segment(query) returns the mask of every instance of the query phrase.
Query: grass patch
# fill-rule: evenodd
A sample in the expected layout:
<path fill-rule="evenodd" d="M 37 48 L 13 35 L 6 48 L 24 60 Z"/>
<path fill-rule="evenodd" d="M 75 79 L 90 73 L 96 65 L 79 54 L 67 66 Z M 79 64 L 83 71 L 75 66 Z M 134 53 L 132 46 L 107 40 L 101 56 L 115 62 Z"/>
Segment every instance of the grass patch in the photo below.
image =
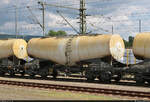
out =
<path fill-rule="evenodd" d="M 115 96 L 110 96 L 97 94 L 83 93 L 75 92 L 63 91 L 59 91 L 52 90 L 48 91 L 43 91 L 42 93 L 42 90 L 40 94 L 44 96 L 47 96 L 53 99 L 63 99 L 66 100 L 64 99 L 75 100 L 121 100 L 118 98 L 113 97 Z"/>

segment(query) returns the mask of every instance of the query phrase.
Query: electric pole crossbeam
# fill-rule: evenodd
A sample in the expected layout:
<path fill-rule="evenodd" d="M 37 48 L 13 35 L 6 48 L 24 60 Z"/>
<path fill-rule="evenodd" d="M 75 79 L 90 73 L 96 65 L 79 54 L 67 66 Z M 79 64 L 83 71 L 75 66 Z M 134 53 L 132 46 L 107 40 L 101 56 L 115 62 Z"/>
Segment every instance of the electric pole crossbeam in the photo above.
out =
<path fill-rule="evenodd" d="M 76 10 L 80 10 L 81 9 L 70 7 L 59 5 L 50 4 L 44 3 L 44 5 L 52 6 L 64 8 L 72 9 Z"/>
<path fill-rule="evenodd" d="M 42 6 L 43 14 L 43 36 L 45 31 L 44 20 L 44 8 L 45 10 L 44 5 L 58 7 L 62 8 L 66 8 L 70 9 L 79 10 L 80 14 L 79 17 L 80 15 L 80 23 L 79 21 L 80 25 L 79 28 L 80 28 L 79 32 L 81 33 L 79 34 L 86 34 L 86 14 L 85 9 L 86 11 L 85 6 L 85 0 L 80 0 L 80 9 L 71 7 L 65 6 L 60 5 L 48 4 L 44 2 L 39 1 L 38 4 L 40 4 Z"/>

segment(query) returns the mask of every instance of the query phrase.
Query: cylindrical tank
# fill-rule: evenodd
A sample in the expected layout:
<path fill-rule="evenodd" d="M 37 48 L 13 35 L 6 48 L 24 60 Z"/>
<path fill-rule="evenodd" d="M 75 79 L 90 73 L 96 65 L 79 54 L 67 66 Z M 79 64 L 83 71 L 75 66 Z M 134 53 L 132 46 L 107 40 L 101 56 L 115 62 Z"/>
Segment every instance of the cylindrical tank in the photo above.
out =
<path fill-rule="evenodd" d="M 135 36 L 133 43 L 133 52 L 135 56 L 137 59 L 141 59 L 150 58 L 150 32 L 144 32 L 146 33 L 142 32 L 144 33 L 140 33 Z"/>
<path fill-rule="evenodd" d="M 27 49 L 27 44 L 25 40 L 21 39 L 9 39 L 7 40 L 0 40 L 0 60 L 2 58 L 6 58 L 14 55 L 15 56 L 19 59 L 25 59 L 23 58 L 27 57 L 27 51 L 26 47 Z"/>
<path fill-rule="evenodd" d="M 65 65 L 67 62 L 68 57 L 65 55 L 67 55 L 66 52 L 69 51 L 70 51 L 69 56 L 68 54 L 71 65 L 73 65 L 77 62 L 84 60 L 92 59 L 96 58 L 100 58 L 108 56 L 112 56 L 114 59 L 118 60 L 122 58 L 124 53 L 124 43 L 122 39 L 119 35 L 86 35 L 88 36 L 83 36 L 65 37 L 66 38 L 60 37 L 62 38 L 58 37 L 40 38 L 34 38 L 29 41 L 28 44 L 27 50 L 29 55 L 35 57 L 50 60 L 60 64 Z"/>

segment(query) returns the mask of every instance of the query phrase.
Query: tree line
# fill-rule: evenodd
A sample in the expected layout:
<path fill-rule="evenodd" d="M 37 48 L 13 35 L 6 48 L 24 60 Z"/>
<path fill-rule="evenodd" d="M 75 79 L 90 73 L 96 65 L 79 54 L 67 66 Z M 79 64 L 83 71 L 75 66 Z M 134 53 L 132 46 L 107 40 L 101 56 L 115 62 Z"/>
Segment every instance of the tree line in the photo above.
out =
<path fill-rule="evenodd" d="M 56 31 L 52 30 L 48 30 L 50 31 L 45 35 L 48 36 L 64 36 L 68 34 L 64 31 L 62 30 L 60 30 Z M 130 36 L 128 37 L 128 41 L 124 40 L 125 46 L 125 48 L 131 48 L 133 43 L 134 37 Z"/>
<path fill-rule="evenodd" d="M 66 31 L 60 30 L 56 31 L 52 30 L 49 30 L 47 34 L 45 35 L 48 36 L 64 36 L 68 34 L 65 32 Z"/>
<path fill-rule="evenodd" d="M 128 37 L 128 41 L 124 40 L 125 46 L 125 48 L 132 48 L 132 44 L 133 44 L 134 37 L 130 36 Z"/>

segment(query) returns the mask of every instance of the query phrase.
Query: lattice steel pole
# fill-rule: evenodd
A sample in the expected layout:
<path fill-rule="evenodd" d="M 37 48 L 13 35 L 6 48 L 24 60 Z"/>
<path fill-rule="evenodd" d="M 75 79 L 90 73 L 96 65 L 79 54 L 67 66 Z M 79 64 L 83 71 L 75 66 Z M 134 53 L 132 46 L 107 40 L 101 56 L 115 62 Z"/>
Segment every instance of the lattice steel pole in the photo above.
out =
<path fill-rule="evenodd" d="M 85 9 L 86 11 L 85 6 L 85 0 L 80 0 L 80 10 L 79 8 L 80 14 L 80 34 L 86 34 L 86 16 Z"/>
<path fill-rule="evenodd" d="M 45 8 L 43 3 L 41 4 L 42 8 L 43 20 L 43 36 L 45 36 Z"/>

